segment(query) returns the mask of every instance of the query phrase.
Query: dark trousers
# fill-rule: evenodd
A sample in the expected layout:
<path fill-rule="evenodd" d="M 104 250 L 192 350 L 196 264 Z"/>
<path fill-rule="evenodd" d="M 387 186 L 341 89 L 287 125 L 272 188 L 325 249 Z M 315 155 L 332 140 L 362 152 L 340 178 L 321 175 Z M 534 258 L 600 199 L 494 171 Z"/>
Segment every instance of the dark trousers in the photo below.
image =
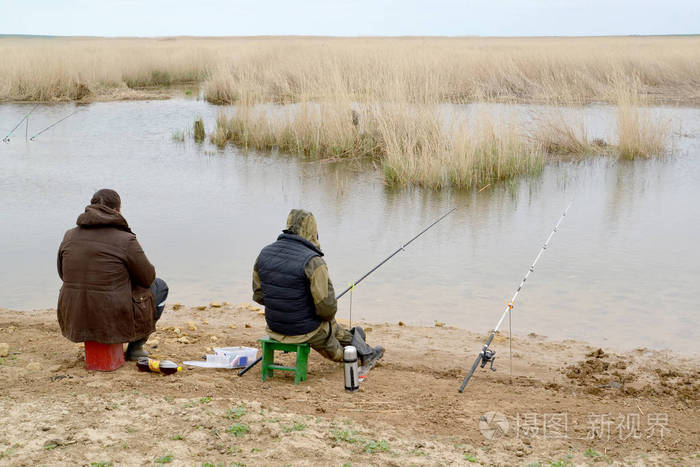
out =
<path fill-rule="evenodd" d="M 350 332 L 334 320 L 327 322 L 323 322 L 317 333 L 315 334 L 306 341 L 312 348 L 328 359 L 338 362 L 342 362 L 343 358 L 344 346 L 351 345 L 353 336 Z"/>
<path fill-rule="evenodd" d="M 169 290 L 165 281 L 159 278 L 156 278 L 149 288 L 154 297 L 154 302 L 156 310 L 155 317 L 156 322 L 161 316 L 165 307 L 165 301 L 167 298 Z M 127 348 L 127 354 L 133 345 L 139 346 L 144 344 L 147 340 L 148 336 L 142 338 L 129 344 Z"/>
<path fill-rule="evenodd" d="M 150 291 L 151 291 L 154 297 L 154 301 L 156 308 L 156 312 L 155 316 L 156 322 L 160 318 L 162 314 L 165 307 L 165 302 L 168 295 L 169 289 L 165 281 L 160 278 L 156 278 L 150 287 Z"/>

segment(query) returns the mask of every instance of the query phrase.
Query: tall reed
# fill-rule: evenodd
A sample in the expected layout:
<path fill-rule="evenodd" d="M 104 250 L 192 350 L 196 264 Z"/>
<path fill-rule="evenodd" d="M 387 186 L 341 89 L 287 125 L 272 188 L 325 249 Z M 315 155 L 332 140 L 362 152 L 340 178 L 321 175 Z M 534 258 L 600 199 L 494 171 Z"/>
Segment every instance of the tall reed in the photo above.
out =
<path fill-rule="evenodd" d="M 454 120 L 440 113 L 437 105 L 396 104 L 390 103 L 361 106 L 353 114 L 348 103 L 304 103 L 280 107 L 260 105 L 238 107 L 230 117 L 223 113 L 218 116 L 216 130 L 210 137 L 212 142 L 222 147 L 229 143 L 245 148 L 265 150 L 275 149 L 302 155 L 309 158 L 339 158 L 372 157 L 380 162 L 386 182 L 391 185 L 415 185 L 438 189 L 446 187 L 466 188 L 473 185 L 539 171 L 543 167 L 544 154 L 539 145 L 530 142 L 516 120 L 499 117 L 488 118 L 482 113 L 474 120 Z"/>
<path fill-rule="evenodd" d="M 60 38 L 32 39 L 0 38 L 0 100 L 63 100 L 84 97 L 86 89 L 94 99 L 134 96 L 133 88 L 204 81 L 207 98 L 214 103 L 297 102 L 307 98 L 318 101 L 330 99 L 339 89 L 354 102 L 371 102 L 381 98 L 398 100 L 408 98 L 414 103 L 483 101 L 536 102 L 571 104 L 599 101 L 614 103 L 616 99 L 616 76 L 638 76 L 642 91 L 664 101 L 700 103 L 700 37 L 682 37 L 512 38 L 310 38 L 288 37 L 248 38 L 160 38 L 156 39 Z"/>
<path fill-rule="evenodd" d="M 634 86 L 620 86 L 618 90 L 617 103 L 617 135 L 618 139 L 617 150 L 620 156 L 626 159 L 647 158 L 666 155 L 670 150 L 670 122 L 661 118 L 656 111 L 648 108 L 646 99 Z"/>

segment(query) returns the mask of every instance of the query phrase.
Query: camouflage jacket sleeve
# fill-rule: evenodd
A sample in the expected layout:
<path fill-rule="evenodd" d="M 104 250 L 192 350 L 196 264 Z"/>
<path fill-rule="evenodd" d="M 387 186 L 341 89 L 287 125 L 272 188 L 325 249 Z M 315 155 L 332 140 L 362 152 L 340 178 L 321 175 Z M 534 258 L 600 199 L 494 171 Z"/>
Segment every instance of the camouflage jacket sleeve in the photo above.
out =
<path fill-rule="evenodd" d="M 252 283 L 253 293 L 253 300 L 259 304 L 264 306 L 264 296 L 258 272 L 258 265 L 257 260 L 254 266 Z"/>
<path fill-rule="evenodd" d="M 337 304 L 334 289 L 330 279 L 327 266 L 325 262 L 320 256 L 316 256 L 309 261 L 305 268 L 305 273 L 310 283 L 310 289 L 314 300 L 316 313 L 323 321 L 330 321 L 334 319 L 337 309 Z"/>

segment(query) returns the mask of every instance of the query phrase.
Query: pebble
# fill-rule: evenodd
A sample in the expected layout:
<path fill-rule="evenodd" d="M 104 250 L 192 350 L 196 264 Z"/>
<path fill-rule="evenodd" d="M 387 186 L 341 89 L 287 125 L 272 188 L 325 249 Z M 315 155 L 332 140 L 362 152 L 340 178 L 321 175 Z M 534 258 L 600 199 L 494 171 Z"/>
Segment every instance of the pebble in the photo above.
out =
<path fill-rule="evenodd" d="M 195 331 L 197 328 L 194 322 L 190 321 L 187 324 L 187 326 L 188 330 L 193 331 Z"/>
<path fill-rule="evenodd" d="M 37 362 L 32 362 L 28 364 L 26 368 L 31 371 L 37 371 L 41 370 L 41 364 Z"/>
<path fill-rule="evenodd" d="M 9 352 L 9 344 L 5 343 L 0 343 L 0 357 L 4 357 L 8 356 Z"/>
<path fill-rule="evenodd" d="M 172 309 L 175 311 L 178 310 L 184 306 L 180 303 L 176 303 L 172 305 Z"/>
<path fill-rule="evenodd" d="M 235 329 L 238 327 L 234 324 L 230 324 L 228 327 L 231 329 Z"/>
<path fill-rule="evenodd" d="M 173 332 L 177 335 L 179 336 L 181 334 L 181 330 L 180 329 L 176 327 L 177 328 L 173 328 Z"/>
<path fill-rule="evenodd" d="M 178 343 L 186 344 L 190 344 L 192 342 L 185 336 L 183 336 L 178 339 L 177 340 Z"/>
<path fill-rule="evenodd" d="M 223 305 L 219 302 L 211 302 L 209 305 L 210 307 L 215 308 L 219 308 Z"/>
<path fill-rule="evenodd" d="M 435 327 L 444 327 L 444 323 L 437 321 L 435 321 Z"/>
<path fill-rule="evenodd" d="M 245 328 L 250 328 L 252 327 L 249 323 L 245 323 Z"/>
<path fill-rule="evenodd" d="M 214 335 L 213 334 L 210 338 L 210 339 L 212 342 L 216 342 L 218 339 L 218 337 Z"/>
<path fill-rule="evenodd" d="M 198 311 L 199 310 L 204 310 L 208 307 L 205 305 L 201 305 L 196 307 Z"/>
<path fill-rule="evenodd" d="M 402 326 L 401 327 L 405 326 L 405 323 L 401 321 L 399 321 L 398 324 L 398 326 Z"/>
<path fill-rule="evenodd" d="M 61 370 L 61 365 L 54 365 L 49 368 L 49 370 L 50 372 L 55 373 Z"/>

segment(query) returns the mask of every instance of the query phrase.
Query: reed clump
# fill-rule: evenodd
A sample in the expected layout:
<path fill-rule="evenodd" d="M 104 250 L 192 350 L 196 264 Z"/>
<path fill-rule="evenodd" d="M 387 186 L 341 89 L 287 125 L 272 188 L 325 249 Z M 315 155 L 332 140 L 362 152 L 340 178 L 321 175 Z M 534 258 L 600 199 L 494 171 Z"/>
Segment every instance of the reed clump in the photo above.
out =
<path fill-rule="evenodd" d="M 205 140 L 206 134 L 203 120 L 200 116 L 194 123 L 193 134 L 195 142 L 201 143 Z"/>
<path fill-rule="evenodd" d="M 593 139 L 589 135 L 587 129 L 582 119 L 574 123 L 570 122 L 561 114 L 557 115 L 547 115 L 537 119 L 535 123 L 532 138 L 538 142 L 546 153 L 552 155 L 572 155 L 579 156 L 603 153 L 608 146 L 604 139 L 598 138 Z"/>
<path fill-rule="evenodd" d="M 381 165 L 386 183 L 390 185 L 415 185 L 435 189 L 448 187 L 467 188 L 473 185 L 539 171 L 543 167 L 545 156 L 539 145 L 530 142 L 515 119 L 485 118 L 484 114 L 473 120 L 455 120 L 442 114 L 436 105 L 395 104 L 391 103 L 366 105 L 352 111 L 347 103 L 306 103 L 281 106 L 240 106 L 230 117 L 223 113 L 218 116 L 216 129 L 209 139 L 220 147 L 230 143 L 246 149 L 277 150 L 298 154 L 314 159 L 372 157 Z"/>
<path fill-rule="evenodd" d="M 618 88 L 617 111 L 617 133 L 618 141 L 616 149 L 620 157 L 627 159 L 646 158 L 663 156 L 670 152 L 670 141 L 671 129 L 670 122 L 663 119 L 653 110 L 647 107 L 647 99 L 633 86 L 622 86 Z"/>
<path fill-rule="evenodd" d="M 305 102 L 291 107 L 279 108 L 268 106 L 239 106 L 229 118 L 223 112 L 218 115 L 215 131 L 209 139 L 219 147 L 232 143 L 247 149 L 268 150 L 274 149 L 301 155 L 313 159 L 363 157 L 379 155 L 379 143 L 376 139 L 376 135 L 369 126 L 362 130 L 353 124 L 351 107 L 346 104 Z"/>

